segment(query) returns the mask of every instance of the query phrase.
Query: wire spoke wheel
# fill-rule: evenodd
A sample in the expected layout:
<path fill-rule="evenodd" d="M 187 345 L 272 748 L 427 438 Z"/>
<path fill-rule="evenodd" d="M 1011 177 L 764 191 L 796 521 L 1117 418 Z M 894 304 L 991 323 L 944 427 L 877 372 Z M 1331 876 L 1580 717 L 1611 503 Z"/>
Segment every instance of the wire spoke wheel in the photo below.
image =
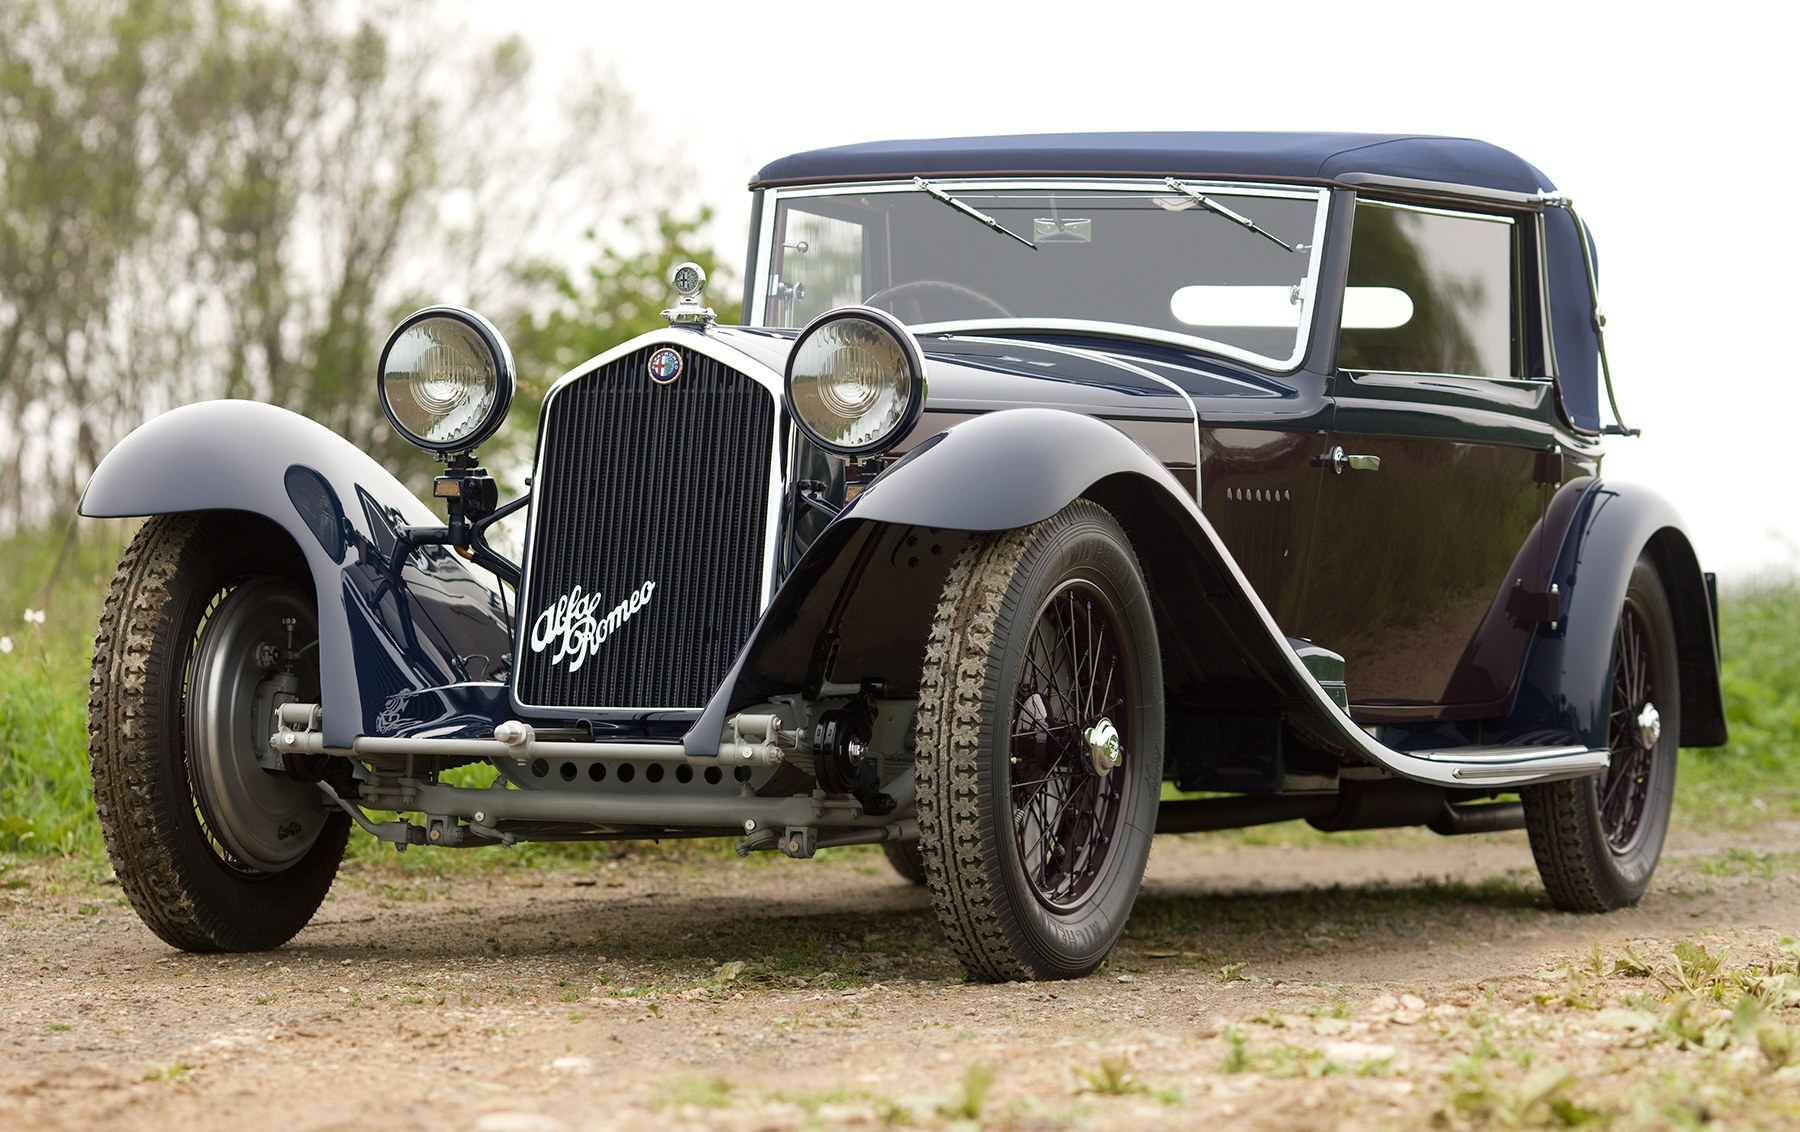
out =
<path fill-rule="evenodd" d="M 1652 562 L 1640 558 L 1631 575 L 1617 625 L 1610 672 L 1607 740 L 1609 769 L 1596 776 L 1530 787 L 1520 792 L 1534 856 L 1549 895 L 1558 907 L 1572 911 L 1607 911 L 1635 903 L 1646 890 L 1660 856 L 1671 813 L 1679 738 L 1679 677 L 1672 615 L 1665 588 Z"/>
<path fill-rule="evenodd" d="M 1650 787 L 1656 752 L 1656 735 L 1646 743 L 1646 732 L 1651 726 L 1660 727 L 1660 712 L 1656 709 L 1651 661 L 1653 648 L 1644 615 L 1638 606 L 1628 602 L 1622 613 L 1612 687 L 1612 708 L 1609 718 L 1609 749 L 1612 761 L 1599 786 L 1601 820 L 1613 852 L 1627 852 L 1643 830 L 1651 798 Z"/>
<path fill-rule="evenodd" d="M 919 846 L 933 905 L 950 945 L 975 977 L 994 980 L 1081 977 L 1099 966 L 1120 935 L 1140 884 L 1154 823 L 1162 768 L 1161 667 L 1148 595 L 1129 541 L 1111 515 L 1090 502 L 1080 501 L 1035 527 L 978 537 L 958 557 L 947 578 L 928 644 L 919 711 Z"/>
<path fill-rule="evenodd" d="M 1064 585 L 1044 604 L 1026 648 L 1022 676 L 1014 696 L 1010 763 L 1012 819 L 1016 848 L 1035 897 L 1058 912 L 1079 906 L 1104 874 L 1119 833 L 1130 776 L 1097 769 L 1085 736 L 1100 720 L 1131 719 L 1115 617 L 1102 592 L 1084 580 Z M 1121 734 L 1122 744 L 1129 749 L 1130 736 Z"/>

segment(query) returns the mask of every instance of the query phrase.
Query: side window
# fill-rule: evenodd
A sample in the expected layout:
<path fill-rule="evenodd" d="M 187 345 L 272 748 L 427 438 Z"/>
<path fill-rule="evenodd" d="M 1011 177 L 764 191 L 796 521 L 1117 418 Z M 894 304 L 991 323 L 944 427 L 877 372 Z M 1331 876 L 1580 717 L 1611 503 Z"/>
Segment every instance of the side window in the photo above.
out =
<path fill-rule="evenodd" d="M 777 282 L 770 298 L 771 321 L 778 326 L 804 326 L 818 315 L 837 307 L 859 302 L 863 294 L 864 226 L 852 221 L 792 208 L 785 210 L 785 226 L 780 235 Z"/>
<path fill-rule="evenodd" d="M 1516 375 L 1515 226 L 1510 218 L 1358 200 L 1338 352 L 1338 367 L 1347 370 L 1451 374 L 1504 378 Z"/>

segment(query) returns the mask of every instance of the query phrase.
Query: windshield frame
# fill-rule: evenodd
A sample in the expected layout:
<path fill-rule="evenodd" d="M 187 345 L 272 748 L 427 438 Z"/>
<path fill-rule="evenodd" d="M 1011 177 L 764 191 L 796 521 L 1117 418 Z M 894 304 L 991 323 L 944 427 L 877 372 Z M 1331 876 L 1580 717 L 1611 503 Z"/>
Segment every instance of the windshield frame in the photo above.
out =
<path fill-rule="evenodd" d="M 1185 178 L 1182 183 L 1204 193 L 1229 199 L 1278 197 L 1293 200 L 1311 200 L 1315 205 L 1313 231 L 1307 245 L 1308 269 L 1300 284 L 1300 314 L 1290 355 L 1273 357 L 1198 334 L 1188 334 L 1146 324 L 1059 318 L 976 318 L 913 324 L 908 328 L 916 334 L 939 334 L 963 331 L 990 333 L 1009 329 L 1054 333 L 1098 334 L 1161 343 L 1232 359 L 1275 373 L 1291 373 L 1302 367 L 1313 340 L 1325 236 L 1331 210 L 1331 188 L 1323 186 Z M 746 325 L 766 326 L 770 308 L 770 267 L 775 261 L 776 224 L 784 203 L 810 198 L 887 193 L 915 194 L 922 191 L 911 180 L 853 181 L 765 188 L 758 208 L 754 276 L 748 280 Z M 1171 191 L 1165 179 L 1149 177 L 1021 177 L 965 176 L 956 178 L 932 178 L 931 185 L 953 196 L 994 192 L 1112 192 L 1166 196 Z M 1245 232 L 1245 239 L 1258 239 L 1254 233 Z M 1212 217 L 1215 222 L 1228 223 L 1224 217 Z M 996 232 L 985 238 L 1001 239 Z"/>

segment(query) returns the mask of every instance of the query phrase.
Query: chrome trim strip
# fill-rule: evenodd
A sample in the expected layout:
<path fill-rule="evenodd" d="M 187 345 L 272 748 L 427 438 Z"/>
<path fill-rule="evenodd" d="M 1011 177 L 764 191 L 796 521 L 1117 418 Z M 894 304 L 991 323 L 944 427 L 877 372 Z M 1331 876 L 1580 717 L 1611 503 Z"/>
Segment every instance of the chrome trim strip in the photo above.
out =
<path fill-rule="evenodd" d="M 768 286 L 769 270 L 773 262 L 773 235 L 777 208 L 773 193 L 767 193 L 762 204 L 756 241 L 757 268 L 753 278 L 746 280 L 745 285 L 751 297 L 750 308 L 744 312 L 745 323 L 750 326 L 768 326 Z"/>
<path fill-rule="evenodd" d="M 1335 178 L 1337 183 L 1356 188 L 1365 187 L 1446 196 L 1518 206 L 1540 208 L 1543 204 L 1542 193 L 1525 193 L 1452 183 L 1365 173 L 1346 173 Z"/>
<path fill-rule="evenodd" d="M 1195 496 L 1199 497 L 1202 482 L 1200 428 L 1200 422 L 1197 407 L 1191 395 L 1172 380 L 1122 358 L 1096 350 L 1083 350 L 1078 348 L 1033 342 L 1029 346 L 1035 350 L 1090 359 L 1125 370 L 1164 386 L 1171 390 L 1186 403 L 1189 413 L 1194 446 Z M 997 343 L 1006 343 L 1006 338 L 984 338 L 973 335 L 964 335 L 967 340 Z"/>
<path fill-rule="evenodd" d="M 1611 760 L 1608 751 L 1565 745 L 1537 747 L 1472 747 L 1461 753 L 1455 748 L 1420 752 L 1397 752 L 1376 740 L 1349 716 L 1311 674 L 1239 567 L 1194 499 L 1188 498 L 1184 490 L 1171 491 L 1216 551 L 1235 588 L 1279 648 L 1287 666 L 1315 710 L 1336 723 L 1340 737 L 1352 746 L 1355 755 L 1398 776 L 1441 786 L 1465 786 L 1477 779 L 1485 786 L 1517 786 L 1587 775 L 1606 769 Z M 1180 484 L 1168 475 L 1169 483 L 1179 490 Z"/>
<path fill-rule="evenodd" d="M 544 458 L 543 414 L 561 389 L 622 356 L 655 344 L 678 346 L 706 356 L 745 375 L 768 392 L 775 403 L 768 473 L 769 487 L 765 503 L 766 525 L 758 615 L 767 610 L 775 592 L 784 494 L 780 433 L 785 411 L 782 405 L 783 376 L 752 356 L 716 338 L 708 329 L 666 327 L 651 331 L 587 360 L 559 378 L 545 395 L 532 467 L 534 474 Z M 533 490 L 529 506 L 520 586 L 515 605 L 514 670 L 523 666 L 527 634 L 517 628 L 528 618 L 531 534 L 535 530 L 543 493 Z M 560 715 L 585 712 L 653 713 L 660 712 L 703 712 L 705 705 L 629 706 L 529 704 L 519 699 L 516 683 L 509 683 L 509 699 L 521 712 Z"/>
<path fill-rule="evenodd" d="M 1535 297 L 1540 325 L 1541 348 L 1544 354 L 1545 377 L 1558 387 L 1560 400 L 1560 372 L 1556 357 L 1548 266 L 1548 247 L 1546 225 L 1541 212 L 1535 219 L 1530 235 L 1534 245 L 1533 254 L 1536 264 Z"/>
<path fill-rule="evenodd" d="M 1269 358 L 1210 339 L 1135 325 L 1079 319 L 1030 318 L 1025 319 L 971 319 L 913 324 L 907 327 L 916 336 L 943 334 L 959 334 L 967 330 L 982 331 L 1004 330 L 1083 333 L 1089 333 L 1174 347 L 1220 357 L 1279 374 L 1290 373 L 1299 366 L 1297 361 L 1272 366 Z M 1310 317 L 1302 322 L 1310 324 Z"/>
<path fill-rule="evenodd" d="M 1478 374 L 1378 369 L 1345 368 L 1339 371 L 1353 376 L 1378 375 L 1412 378 L 1440 378 L 1496 384 L 1510 384 L 1528 388 L 1552 383 L 1552 379 L 1546 376 L 1520 376 L 1497 377 Z"/>
<path fill-rule="evenodd" d="M 533 740 L 526 746 L 509 744 L 496 739 L 440 739 L 361 736 L 354 740 L 349 754 L 360 756 L 400 756 L 489 759 L 502 758 L 561 757 L 631 761 L 688 762 L 697 765 L 721 765 L 718 757 L 689 757 L 680 743 Z M 309 747 L 303 749 L 308 753 L 343 753 Z"/>
<path fill-rule="evenodd" d="M 931 183 L 939 188 L 973 191 L 1002 190 L 1115 191 L 1150 192 L 1166 196 L 1168 189 L 1165 179 L 1156 177 L 1058 176 L 1034 177 L 1014 174 L 1003 177 L 987 176 L 936 177 Z M 909 178 L 881 181 L 844 181 L 801 186 L 771 187 L 765 190 L 774 198 L 855 195 L 898 192 L 913 193 L 918 191 Z M 1224 181 L 1186 178 L 1184 183 L 1220 194 L 1323 200 L 1329 188 L 1255 181 Z"/>
<path fill-rule="evenodd" d="M 1577 746 L 1556 748 L 1513 748 L 1477 754 L 1451 751 L 1417 752 L 1418 757 L 1453 766 L 1452 774 L 1457 780 L 1486 782 L 1505 779 L 1517 784 L 1522 781 L 1518 776 L 1527 773 L 1540 775 L 1528 781 L 1543 781 L 1605 770 L 1610 764 L 1610 753 L 1605 750 Z"/>
<path fill-rule="evenodd" d="M 1443 207 L 1437 207 L 1408 202 L 1358 197 L 1356 203 L 1358 207 L 1373 207 L 1460 219 L 1501 224 L 1511 227 L 1515 226 L 1517 218 L 1513 216 Z"/>
<path fill-rule="evenodd" d="M 884 815 L 870 815 L 856 799 L 801 796 L 712 795 L 675 788 L 640 795 L 579 790 L 489 788 L 482 790 L 426 784 L 402 786 L 365 786 L 357 805 L 476 820 L 478 814 L 486 827 L 502 821 L 578 822 L 601 826 L 716 829 L 741 835 L 749 822 L 757 828 L 782 829 L 795 826 L 883 828 L 905 821 L 903 807 Z"/>

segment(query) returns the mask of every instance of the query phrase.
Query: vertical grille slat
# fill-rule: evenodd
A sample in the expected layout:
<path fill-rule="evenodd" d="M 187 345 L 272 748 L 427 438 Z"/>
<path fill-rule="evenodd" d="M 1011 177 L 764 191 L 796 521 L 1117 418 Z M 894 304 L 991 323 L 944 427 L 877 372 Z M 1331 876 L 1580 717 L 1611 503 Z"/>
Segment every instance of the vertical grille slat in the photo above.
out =
<path fill-rule="evenodd" d="M 709 699 L 755 622 L 761 591 L 775 402 L 767 388 L 704 354 L 679 349 L 684 365 L 679 379 L 666 386 L 653 383 L 646 368 L 654 347 L 642 348 L 558 389 L 545 412 L 540 462 L 533 478 L 536 507 L 522 591 L 516 696 L 524 706 L 551 708 L 699 708 Z M 650 600 L 603 640 L 587 637 L 591 649 L 571 673 L 572 656 L 556 662 L 560 638 L 537 650 L 532 632 L 543 614 L 580 587 L 599 621 L 646 582 L 656 583 Z"/>

